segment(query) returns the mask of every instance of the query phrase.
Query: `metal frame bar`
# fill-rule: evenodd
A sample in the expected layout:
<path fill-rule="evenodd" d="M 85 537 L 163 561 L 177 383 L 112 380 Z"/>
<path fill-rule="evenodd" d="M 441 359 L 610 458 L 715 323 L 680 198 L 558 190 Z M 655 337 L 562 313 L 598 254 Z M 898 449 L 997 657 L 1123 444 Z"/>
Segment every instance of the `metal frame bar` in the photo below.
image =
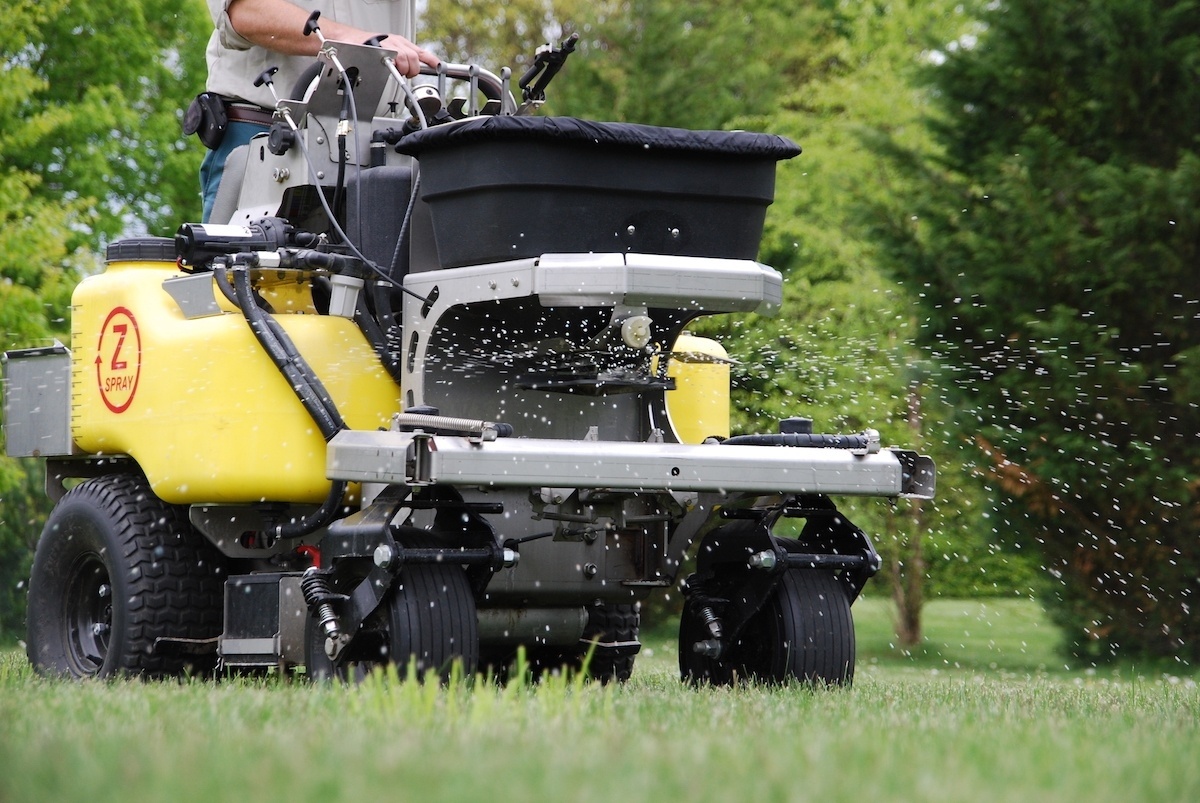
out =
<path fill-rule="evenodd" d="M 327 475 L 330 479 L 412 485 L 446 484 L 451 486 L 598 488 L 636 492 L 682 492 L 824 494 L 898 497 L 910 493 L 904 461 L 891 449 L 867 456 L 836 449 L 765 447 L 507 438 L 475 444 L 463 437 L 349 430 L 335 435 L 327 450 Z"/>

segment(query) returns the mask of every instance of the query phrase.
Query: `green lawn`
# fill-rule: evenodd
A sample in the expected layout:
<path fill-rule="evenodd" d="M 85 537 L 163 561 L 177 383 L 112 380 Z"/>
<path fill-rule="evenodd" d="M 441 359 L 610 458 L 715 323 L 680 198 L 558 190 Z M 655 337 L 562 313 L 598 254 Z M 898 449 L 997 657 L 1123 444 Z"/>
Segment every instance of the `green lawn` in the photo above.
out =
<path fill-rule="evenodd" d="M 1200 798 L 1200 695 L 1194 675 L 1120 669 L 1066 669 L 1052 651 L 1057 636 L 1030 601 L 939 601 L 928 606 L 926 647 L 907 657 L 891 646 L 887 607 L 883 600 L 866 599 L 856 605 L 860 649 L 859 674 L 852 690 L 815 691 L 800 687 L 690 690 L 676 680 L 673 641 L 651 637 L 632 681 L 619 689 L 552 679 L 539 687 L 421 686 L 376 678 L 352 688 L 279 681 L 61 683 L 34 678 L 17 651 L 0 653 L 0 801 L 275 800 L 663 801 L 914 800 L 1194 801 Z"/>

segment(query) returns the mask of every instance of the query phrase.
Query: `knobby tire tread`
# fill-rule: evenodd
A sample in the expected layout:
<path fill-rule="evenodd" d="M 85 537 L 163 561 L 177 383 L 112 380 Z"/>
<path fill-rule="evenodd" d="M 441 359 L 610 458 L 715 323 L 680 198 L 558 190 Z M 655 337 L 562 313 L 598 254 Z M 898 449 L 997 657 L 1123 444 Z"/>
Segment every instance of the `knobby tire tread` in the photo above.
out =
<path fill-rule="evenodd" d="M 46 557 L 36 561 L 30 589 L 30 659 L 39 670 L 58 675 L 75 673 L 44 648 L 48 642 L 65 636 L 52 630 L 66 627 L 61 599 L 63 579 L 53 561 L 69 561 L 92 551 L 106 564 L 113 590 L 114 620 L 113 635 L 98 676 L 117 674 L 164 676 L 182 673 L 189 660 L 155 649 L 160 638 L 211 639 L 221 634 L 225 575 L 222 555 L 190 525 L 185 509 L 158 500 L 145 477 L 129 474 L 112 474 L 89 479 L 69 491 L 50 514 L 38 551 Z M 190 660 L 199 668 L 209 669 L 216 656 Z"/>

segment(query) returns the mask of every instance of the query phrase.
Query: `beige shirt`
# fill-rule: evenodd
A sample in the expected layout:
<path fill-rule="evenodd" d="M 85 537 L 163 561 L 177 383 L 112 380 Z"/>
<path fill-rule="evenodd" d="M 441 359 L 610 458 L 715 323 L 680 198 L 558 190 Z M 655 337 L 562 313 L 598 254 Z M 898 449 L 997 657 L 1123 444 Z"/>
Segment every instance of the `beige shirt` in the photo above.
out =
<path fill-rule="evenodd" d="M 301 73 L 316 60 L 312 56 L 286 56 L 255 45 L 238 34 L 230 23 L 227 9 L 232 0 L 207 0 L 215 28 L 206 50 L 208 69 L 207 90 L 228 97 L 241 99 L 266 108 L 274 108 L 275 102 L 267 86 L 254 87 L 253 82 L 266 69 L 275 65 L 280 70 L 274 77 L 276 93 L 282 98 L 288 98 Z M 414 36 L 413 0 L 289 0 L 307 11 L 320 10 L 322 15 L 363 30 L 401 35 L 411 40 Z"/>

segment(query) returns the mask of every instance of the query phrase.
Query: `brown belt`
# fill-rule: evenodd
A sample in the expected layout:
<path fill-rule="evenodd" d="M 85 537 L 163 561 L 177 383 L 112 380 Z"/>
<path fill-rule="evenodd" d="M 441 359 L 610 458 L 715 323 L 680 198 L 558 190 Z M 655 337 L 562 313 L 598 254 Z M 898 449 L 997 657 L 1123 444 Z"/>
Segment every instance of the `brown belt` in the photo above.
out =
<path fill-rule="evenodd" d="M 273 115 L 271 111 L 260 108 L 229 103 L 226 107 L 227 119 L 231 122 L 243 122 L 256 124 L 268 127 L 273 123 Z"/>

